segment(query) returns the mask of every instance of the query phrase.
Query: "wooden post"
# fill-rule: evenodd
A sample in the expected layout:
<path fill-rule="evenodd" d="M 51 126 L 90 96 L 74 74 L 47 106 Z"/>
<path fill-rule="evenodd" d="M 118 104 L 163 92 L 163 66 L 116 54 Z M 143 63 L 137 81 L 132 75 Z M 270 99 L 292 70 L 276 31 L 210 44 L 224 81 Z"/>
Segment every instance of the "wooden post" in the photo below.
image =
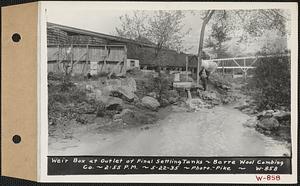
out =
<path fill-rule="evenodd" d="M 187 94 L 188 100 L 192 99 L 192 96 L 189 88 L 187 89 L 185 90 L 187 90 Z"/>
<path fill-rule="evenodd" d="M 244 72 L 244 79 L 246 82 L 247 76 L 247 71 L 246 70 L 242 71 Z"/>
<path fill-rule="evenodd" d="M 104 71 L 106 71 L 106 61 L 108 57 L 108 52 L 106 44 L 105 47 L 105 52 L 106 56 L 104 58 L 103 65 L 101 69 L 101 71 L 102 73 L 102 69 Z"/>
<path fill-rule="evenodd" d="M 70 73 L 71 73 L 72 73 L 73 69 L 73 44 L 71 44 L 70 57 L 71 62 L 71 66 Z M 71 74 L 69 74 L 71 75 L 73 74 Z"/>
<path fill-rule="evenodd" d="M 58 51 L 57 56 L 57 72 L 59 72 L 60 68 L 59 68 L 60 54 L 60 48 L 58 44 L 57 46 Z"/>
<path fill-rule="evenodd" d="M 186 56 L 186 81 L 188 81 L 188 56 Z"/>
<path fill-rule="evenodd" d="M 117 68 L 119 68 L 119 66 L 120 66 L 122 62 L 125 62 L 121 60 L 117 63 L 117 64 L 111 71 L 108 76 L 109 80 L 111 76 L 116 70 L 117 72 Z"/>
<path fill-rule="evenodd" d="M 198 62 L 197 65 L 197 85 L 199 85 L 200 78 L 199 74 L 200 70 L 200 66 L 201 60 L 200 61 L 199 56 L 197 62 Z"/>
<path fill-rule="evenodd" d="M 87 51 L 86 64 L 88 68 L 89 66 L 88 67 L 89 60 L 89 45 L 87 45 Z M 89 69 L 89 71 L 90 71 L 90 70 Z"/>
<path fill-rule="evenodd" d="M 246 65 L 246 60 L 245 57 L 243 62 L 244 64 L 244 71 L 243 69 L 244 73 L 244 78 L 246 82 L 247 76 L 247 70 L 245 69 Z"/>
<path fill-rule="evenodd" d="M 224 61 L 221 61 L 222 67 L 222 74 L 224 77 L 225 72 L 224 63 Z"/>
<path fill-rule="evenodd" d="M 124 47 L 124 69 L 123 67 L 124 71 L 124 74 L 126 74 L 127 68 L 127 48 L 125 44 Z"/>
<path fill-rule="evenodd" d="M 85 69 L 88 65 L 88 55 L 89 57 L 88 44 L 86 47 L 86 62 L 83 67 L 82 70 L 81 74 L 82 74 L 86 71 L 84 71 Z"/>

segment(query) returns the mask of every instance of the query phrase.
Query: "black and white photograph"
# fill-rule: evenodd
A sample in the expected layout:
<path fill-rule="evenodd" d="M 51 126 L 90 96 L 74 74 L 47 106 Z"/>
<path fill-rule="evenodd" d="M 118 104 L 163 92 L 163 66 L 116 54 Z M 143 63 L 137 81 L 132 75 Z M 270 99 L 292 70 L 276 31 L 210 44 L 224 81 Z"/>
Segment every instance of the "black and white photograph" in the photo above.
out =
<path fill-rule="evenodd" d="M 29 185 L 38 182 L 46 183 L 115 184 L 251 184 L 297 184 L 299 167 L 298 94 L 298 2 L 279 2 L 187 1 L 39 1 L 23 0 L 1 3 L 1 101 L 1 117 L 1 182 Z"/>
<path fill-rule="evenodd" d="M 165 10 L 149 11 L 131 10 L 119 12 L 105 11 L 76 11 L 71 8 L 60 14 L 52 15 L 49 9 L 47 28 L 48 74 L 49 154 L 62 155 L 128 155 L 215 156 L 262 156 L 267 155 L 290 156 L 290 49 L 288 45 L 290 15 L 288 11 L 277 9 L 255 10 L 205 10 L 201 11 Z"/>
<path fill-rule="evenodd" d="M 291 58 L 292 45 L 291 26 L 292 15 L 290 9 L 272 8 L 219 8 L 196 9 L 177 6 L 169 9 L 166 4 L 160 8 L 133 8 L 105 9 L 96 3 L 84 7 L 82 2 L 65 3 L 63 7 L 51 2 L 46 6 L 47 60 L 48 156 L 87 156 L 184 157 L 292 157 L 291 116 L 292 111 L 291 104 L 291 66 L 298 61 Z"/>

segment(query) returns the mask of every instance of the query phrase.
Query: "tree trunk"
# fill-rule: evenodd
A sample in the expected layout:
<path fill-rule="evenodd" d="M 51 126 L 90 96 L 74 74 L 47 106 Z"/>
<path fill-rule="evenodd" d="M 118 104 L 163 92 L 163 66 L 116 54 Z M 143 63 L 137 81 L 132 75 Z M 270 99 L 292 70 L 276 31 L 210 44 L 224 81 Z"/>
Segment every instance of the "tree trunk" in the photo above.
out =
<path fill-rule="evenodd" d="M 211 18 L 214 12 L 214 10 L 209 10 L 206 15 L 204 19 L 203 20 L 202 27 L 201 25 L 200 38 L 198 52 L 198 58 L 197 75 L 197 84 L 199 84 L 200 76 L 199 77 L 200 67 L 202 63 L 203 47 L 204 36 L 205 30 L 207 24 Z"/>
<path fill-rule="evenodd" d="M 153 60 L 155 61 L 156 66 L 156 70 L 158 73 L 159 78 L 161 75 L 161 65 L 159 61 L 159 55 L 161 51 L 161 50 L 159 47 L 155 49 L 155 55 Z"/>

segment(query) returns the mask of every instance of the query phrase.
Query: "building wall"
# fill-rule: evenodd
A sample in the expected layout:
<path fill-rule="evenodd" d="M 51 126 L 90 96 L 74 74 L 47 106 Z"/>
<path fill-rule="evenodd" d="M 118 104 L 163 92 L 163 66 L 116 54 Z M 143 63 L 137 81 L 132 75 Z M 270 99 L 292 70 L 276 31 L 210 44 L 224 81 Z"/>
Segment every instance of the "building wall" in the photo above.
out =
<path fill-rule="evenodd" d="M 47 36 L 48 45 L 54 44 L 61 44 L 76 45 L 74 44 L 105 45 L 120 44 L 126 45 L 127 51 L 123 50 L 123 51 L 116 49 L 111 50 L 110 56 L 105 60 L 117 62 L 124 58 L 133 59 L 139 59 L 138 66 L 143 67 L 155 68 L 157 66 L 157 62 L 155 62 L 155 48 L 143 45 L 138 43 L 128 42 L 120 42 L 116 40 L 111 40 L 104 38 L 93 36 L 83 35 L 72 33 L 65 32 L 57 28 L 47 28 L 48 32 Z M 172 69 L 176 69 L 180 68 L 185 69 L 186 63 L 186 58 L 187 54 L 182 53 L 178 53 L 172 50 L 163 50 L 158 58 L 161 67 Z M 104 61 L 105 51 L 104 49 L 94 47 L 90 50 L 88 54 L 88 58 L 84 57 L 83 61 L 97 61 L 101 62 Z M 58 52 L 57 46 L 50 47 L 48 46 L 48 61 L 54 61 L 61 60 L 64 55 L 59 56 L 59 57 L 54 54 Z M 86 48 L 74 47 L 74 54 L 73 59 L 77 60 L 86 52 Z M 189 59 L 189 68 L 197 68 L 197 60 L 193 60 Z M 64 53 L 68 48 L 62 48 L 60 53 Z M 128 62 L 126 66 L 128 68 Z"/>
<path fill-rule="evenodd" d="M 117 74 L 124 73 L 124 71 L 125 69 L 123 64 L 117 65 L 117 63 L 113 62 L 107 62 L 105 65 L 104 62 L 87 62 L 89 63 L 83 62 L 78 62 L 80 63 L 76 63 L 73 67 L 72 74 L 77 75 L 85 75 L 90 72 L 93 71 L 92 68 L 95 69 L 96 74 L 113 72 L 113 73 Z M 48 73 L 52 72 L 53 73 L 64 73 L 64 70 L 63 63 L 52 62 L 48 62 L 47 69 L 48 67 Z M 96 63 L 96 66 L 91 67 L 91 63 Z"/>
<path fill-rule="evenodd" d="M 88 73 L 90 69 L 90 64 L 83 63 L 79 63 L 75 65 L 74 64 L 73 71 L 71 71 L 75 74 L 82 74 L 84 75 Z M 49 62 L 48 61 L 47 70 L 49 74 L 49 72 L 58 73 L 62 73 L 66 72 L 64 70 L 63 63 Z"/>
<path fill-rule="evenodd" d="M 126 53 L 124 46 L 112 46 L 108 45 L 102 46 L 72 45 L 66 45 L 62 46 L 56 45 L 48 45 L 48 61 L 67 60 L 68 52 L 72 54 L 72 59 L 75 61 L 105 61 L 103 60 L 110 61 L 121 61 L 125 59 L 123 58 L 127 58 Z"/>

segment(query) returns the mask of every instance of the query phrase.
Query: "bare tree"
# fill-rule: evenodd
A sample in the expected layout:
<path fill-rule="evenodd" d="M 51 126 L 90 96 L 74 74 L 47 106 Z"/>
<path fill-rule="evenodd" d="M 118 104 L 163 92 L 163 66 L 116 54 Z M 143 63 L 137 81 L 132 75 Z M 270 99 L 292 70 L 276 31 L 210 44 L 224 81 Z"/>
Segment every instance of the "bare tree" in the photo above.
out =
<path fill-rule="evenodd" d="M 156 62 L 156 66 L 160 69 L 160 57 L 162 50 L 167 49 L 172 49 L 177 51 L 181 51 L 184 49 L 183 45 L 184 37 L 189 33 L 190 29 L 186 29 L 183 21 L 185 17 L 184 13 L 180 10 L 172 11 L 164 11 L 160 10 L 158 11 L 153 11 L 149 12 L 143 11 L 135 11 L 132 16 L 126 14 L 120 18 L 121 23 L 121 27 L 116 29 L 118 35 L 123 37 L 153 44 L 155 47 L 154 61 Z"/>
<path fill-rule="evenodd" d="M 264 10 L 263 8 L 258 10 L 216 10 L 208 10 L 204 12 L 204 17 L 201 17 L 202 21 L 199 43 L 198 52 L 198 64 L 197 79 L 197 83 L 199 83 L 199 67 L 202 63 L 203 51 L 203 43 L 205 35 L 205 29 L 208 23 L 211 21 L 213 26 L 222 22 L 225 18 L 231 20 L 222 23 L 222 27 L 218 27 L 225 30 L 218 30 L 224 33 L 229 26 L 232 29 L 238 29 L 242 30 L 246 33 L 257 36 L 263 34 L 265 30 L 275 29 L 281 32 L 282 36 L 283 35 L 287 34 L 288 30 L 286 28 L 286 23 L 289 19 L 284 10 L 274 9 L 270 9 Z M 219 19 L 211 19 L 219 15 L 224 15 Z M 223 38 L 223 43 L 226 38 Z"/>
<path fill-rule="evenodd" d="M 189 31 L 183 32 L 185 24 L 184 26 L 183 20 L 185 16 L 182 11 L 156 11 L 153 16 L 149 19 L 149 31 L 148 36 L 151 41 L 156 44 L 156 56 L 158 56 L 159 52 L 164 48 L 172 49 L 177 51 L 181 51 L 183 48 L 183 39 L 185 36 Z"/>
<path fill-rule="evenodd" d="M 224 10 L 220 11 L 216 11 L 215 14 L 214 19 L 210 22 L 212 22 L 211 27 L 211 31 L 209 34 L 208 38 L 205 40 L 204 45 L 205 48 L 212 48 L 212 53 L 216 54 L 216 58 L 227 56 L 226 51 L 226 46 L 223 44 L 227 41 L 230 40 L 229 32 L 231 31 L 230 25 L 227 23 L 231 20 L 229 20 L 228 12 Z"/>
<path fill-rule="evenodd" d="M 210 20 L 215 11 L 216 10 L 209 10 L 205 12 L 205 16 L 201 19 L 203 20 L 200 33 L 200 37 L 198 51 L 198 60 L 197 77 L 197 84 L 199 84 L 200 77 L 199 76 L 200 66 L 202 62 L 203 50 L 203 46 L 205 30 L 207 24 Z"/>
<path fill-rule="evenodd" d="M 117 35 L 121 36 L 122 37 L 139 41 L 143 40 L 142 39 L 147 37 L 147 24 L 146 24 L 149 17 L 148 16 L 146 12 L 147 11 L 133 11 L 133 15 L 129 16 L 131 15 L 126 14 L 122 16 L 120 16 L 121 26 L 118 28 L 116 28 Z"/>

